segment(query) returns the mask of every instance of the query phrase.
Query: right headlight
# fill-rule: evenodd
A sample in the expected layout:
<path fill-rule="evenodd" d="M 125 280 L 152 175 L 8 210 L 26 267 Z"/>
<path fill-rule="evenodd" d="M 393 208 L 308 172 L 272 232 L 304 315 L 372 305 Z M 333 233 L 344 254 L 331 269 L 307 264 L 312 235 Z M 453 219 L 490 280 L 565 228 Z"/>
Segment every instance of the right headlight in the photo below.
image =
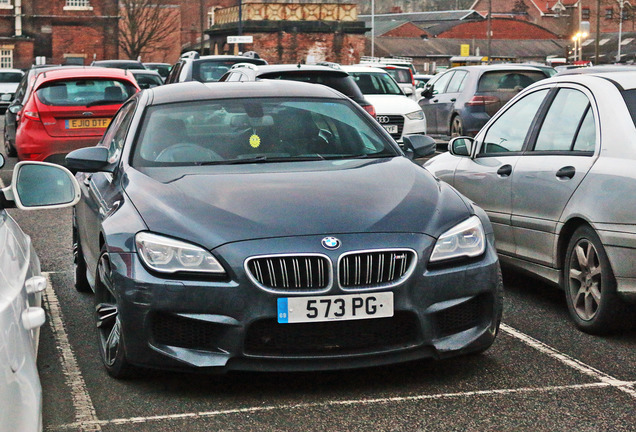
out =
<path fill-rule="evenodd" d="M 406 117 L 410 119 L 411 120 L 424 120 L 425 117 L 423 111 L 421 110 L 417 110 L 419 111 L 416 111 L 406 114 Z"/>
<path fill-rule="evenodd" d="M 210 273 L 221 275 L 226 273 L 222 266 L 214 257 L 211 253 L 195 245 L 171 238 L 147 232 L 139 232 L 135 237 L 138 254 L 146 265 L 153 270 L 164 273 L 188 272 L 205 273 Z"/>
<path fill-rule="evenodd" d="M 477 216 L 473 216 L 468 219 L 460 223 L 444 233 L 437 240 L 430 258 L 430 262 L 436 262 L 455 258 L 468 257 L 475 257 L 480 255 L 485 251 L 486 245 L 486 239 L 483 227 L 480 220 Z"/>

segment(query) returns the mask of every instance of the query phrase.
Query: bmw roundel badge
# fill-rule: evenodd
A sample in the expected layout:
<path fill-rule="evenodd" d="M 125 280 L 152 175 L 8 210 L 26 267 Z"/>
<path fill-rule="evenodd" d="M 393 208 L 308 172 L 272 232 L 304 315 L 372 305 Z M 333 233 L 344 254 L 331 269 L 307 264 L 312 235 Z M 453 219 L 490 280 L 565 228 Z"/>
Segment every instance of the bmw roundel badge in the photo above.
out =
<path fill-rule="evenodd" d="M 340 240 L 334 237 L 326 237 L 322 239 L 321 243 L 323 247 L 329 250 L 334 250 L 339 248 L 341 244 Z"/>

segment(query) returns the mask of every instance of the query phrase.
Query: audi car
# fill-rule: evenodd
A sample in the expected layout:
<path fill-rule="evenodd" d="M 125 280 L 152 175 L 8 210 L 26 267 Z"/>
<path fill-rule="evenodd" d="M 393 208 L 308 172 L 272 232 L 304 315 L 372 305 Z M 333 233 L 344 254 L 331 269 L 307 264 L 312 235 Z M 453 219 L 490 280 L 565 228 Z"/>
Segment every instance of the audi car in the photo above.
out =
<path fill-rule="evenodd" d="M 75 289 L 95 293 L 94 319 L 98 349 L 108 374 L 119 378 L 134 375 L 138 367 L 222 372 L 232 370 L 283 371 L 340 369 L 389 364 L 424 358 L 442 358 L 486 350 L 494 342 L 502 312 L 502 285 L 492 228 L 484 212 L 445 183 L 439 181 L 412 159 L 433 154 L 436 142 L 423 135 L 405 136 L 405 152 L 363 108 L 330 87 L 284 80 L 267 80 L 252 82 L 201 83 L 192 82 L 156 87 L 136 94 L 122 106 L 97 146 L 69 152 L 65 163 L 76 172 L 83 193 L 73 215 Z"/>

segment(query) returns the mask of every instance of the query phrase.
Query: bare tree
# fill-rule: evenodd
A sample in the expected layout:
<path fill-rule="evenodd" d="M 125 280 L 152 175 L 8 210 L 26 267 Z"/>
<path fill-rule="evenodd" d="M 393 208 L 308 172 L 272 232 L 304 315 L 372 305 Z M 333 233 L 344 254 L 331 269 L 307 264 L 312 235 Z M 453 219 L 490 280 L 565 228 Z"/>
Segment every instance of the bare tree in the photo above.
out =
<path fill-rule="evenodd" d="M 171 12 L 171 6 L 167 3 L 171 0 L 120 0 L 121 28 L 119 39 L 119 45 L 129 59 L 137 59 L 145 51 L 158 47 L 174 33 L 180 31 L 177 14 Z"/>

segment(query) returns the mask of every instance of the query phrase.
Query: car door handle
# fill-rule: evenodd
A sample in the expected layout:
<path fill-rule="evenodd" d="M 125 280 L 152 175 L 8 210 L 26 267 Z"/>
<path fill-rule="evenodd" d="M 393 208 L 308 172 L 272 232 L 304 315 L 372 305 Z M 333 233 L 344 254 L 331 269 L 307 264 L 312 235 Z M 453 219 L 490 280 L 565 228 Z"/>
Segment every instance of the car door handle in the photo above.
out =
<path fill-rule="evenodd" d="M 89 186 L 92 178 L 92 174 L 84 177 L 83 183 L 87 186 Z"/>
<path fill-rule="evenodd" d="M 502 165 L 497 171 L 497 175 L 502 176 L 500 177 L 505 177 L 509 176 L 512 172 L 512 166 L 508 164 L 504 164 L 506 165 Z"/>
<path fill-rule="evenodd" d="M 451 97 L 450 102 L 456 102 L 456 98 L 452 98 Z"/>
<path fill-rule="evenodd" d="M 562 168 L 557 171 L 556 176 L 557 178 L 562 179 L 566 178 L 571 179 L 573 178 L 576 172 L 576 171 L 575 167 L 571 166 L 567 166 Z"/>
<path fill-rule="evenodd" d="M 440 100 L 436 99 L 431 102 L 436 103 Z"/>

